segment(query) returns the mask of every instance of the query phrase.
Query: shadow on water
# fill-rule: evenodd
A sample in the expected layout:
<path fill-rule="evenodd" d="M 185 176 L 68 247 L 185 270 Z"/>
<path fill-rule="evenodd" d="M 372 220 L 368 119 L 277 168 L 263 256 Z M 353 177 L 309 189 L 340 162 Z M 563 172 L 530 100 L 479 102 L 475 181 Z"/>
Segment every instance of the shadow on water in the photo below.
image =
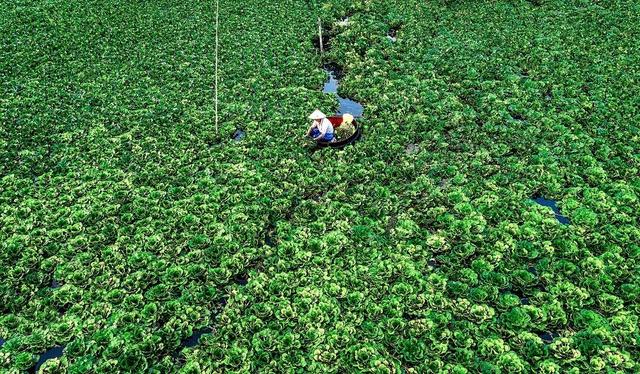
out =
<path fill-rule="evenodd" d="M 353 100 L 341 97 L 337 94 L 339 83 L 339 79 L 341 78 L 342 74 L 341 70 L 336 65 L 328 64 L 324 66 L 324 68 L 328 75 L 328 79 L 325 83 L 322 92 L 325 93 L 332 93 L 337 95 L 339 103 L 338 115 L 342 115 L 347 113 L 351 114 L 355 117 L 362 117 L 364 110 L 363 106 L 359 103 Z"/>
<path fill-rule="evenodd" d="M 540 196 L 535 196 L 531 199 L 540 205 L 548 207 L 552 209 L 555 215 L 555 218 L 561 223 L 565 225 L 569 225 L 570 221 L 567 217 L 563 216 L 560 211 L 555 200 L 550 200 Z"/>
<path fill-rule="evenodd" d="M 40 368 L 47 360 L 61 357 L 63 354 L 64 347 L 60 346 L 56 346 L 48 350 L 40 355 L 39 359 L 34 367 L 29 370 L 30 373 L 37 373 Z"/>
<path fill-rule="evenodd" d="M 184 340 L 180 343 L 180 349 L 186 347 L 192 347 L 196 346 L 199 342 L 202 335 L 212 333 L 213 329 L 209 327 L 205 327 L 196 331 L 190 336 Z"/>
<path fill-rule="evenodd" d="M 276 226 L 271 223 L 269 224 L 268 224 L 264 231 L 264 237 L 263 239 L 265 244 L 270 247 L 275 247 L 276 243 L 275 234 L 276 236 Z"/>

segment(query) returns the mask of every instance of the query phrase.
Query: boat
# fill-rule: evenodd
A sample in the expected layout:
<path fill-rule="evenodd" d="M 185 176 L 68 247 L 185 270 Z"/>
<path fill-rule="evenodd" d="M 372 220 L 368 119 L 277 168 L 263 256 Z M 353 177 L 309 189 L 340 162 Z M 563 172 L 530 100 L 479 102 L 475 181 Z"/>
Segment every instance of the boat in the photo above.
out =
<path fill-rule="evenodd" d="M 317 146 L 321 148 L 328 147 L 340 149 L 359 140 L 362 134 L 362 130 L 355 119 L 354 119 L 352 123 L 355 129 L 354 133 L 346 139 L 338 140 L 334 142 L 328 142 L 318 141 Z M 339 127 L 343 121 L 343 116 L 331 116 L 327 117 L 332 124 L 335 129 Z"/>

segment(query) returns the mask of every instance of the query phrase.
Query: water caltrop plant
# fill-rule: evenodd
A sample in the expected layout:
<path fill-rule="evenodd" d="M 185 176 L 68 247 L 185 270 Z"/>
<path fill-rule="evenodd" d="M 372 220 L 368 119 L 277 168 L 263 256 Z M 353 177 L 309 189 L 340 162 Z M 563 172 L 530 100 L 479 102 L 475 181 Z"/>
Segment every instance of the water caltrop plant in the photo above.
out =
<path fill-rule="evenodd" d="M 25 2 L 10 0 L 0 7 L 0 274 L 0 372 L 5 373 L 210 373 L 579 373 L 586 372 L 631 373 L 640 371 L 640 157 L 638 94 L 640 7 L 633 1 L 540 1 L 240 0 L 219 2 L 219 124 L 215 124 L 215 2 L 89 2 Z M 302 147 L 309 114 L 317 108 L 330 115 L 338 110 L 337 96 L 323 94 L 327 65 L 341 71 L 338 95 L 364 104 L 361 140 L 341 150 Z M 318 51 L 318 19 L 325 39 L 323 54 Z"/>

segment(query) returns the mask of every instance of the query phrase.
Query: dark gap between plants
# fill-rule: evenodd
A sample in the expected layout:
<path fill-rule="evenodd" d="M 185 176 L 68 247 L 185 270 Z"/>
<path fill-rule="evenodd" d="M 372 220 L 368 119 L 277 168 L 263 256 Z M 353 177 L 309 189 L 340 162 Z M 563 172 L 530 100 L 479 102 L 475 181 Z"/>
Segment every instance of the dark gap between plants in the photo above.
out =
<path fill-rule="evenodd" d="M 524 121 L 525 119 L 525 118 L 521 113 L 515 112 L 511 112 L 510 114 L 513 119 L 517 121 Z"/>
<path fill-rule="evenodd" d="M 387 223 L 385 227 L 385 231 L 388 233 L 393 229 L 396 227 L 397 221 L 397 215 L 392 215 L 387 219 Z"/>
<path fill-rule="evenodd" d="M 275 245 L 275 234 L 276 228 L 274 224 L 273 223 L 269 223 L 265 228 L 263 231 L 263 240 L 266 245 L 270 247 L 274 247 Z"/>
<path fill-rule="evenodd" d="M 411 315 L 405 312 L 404 314 L 403 312 L 403 319 L 408 320 L 406 321 L 411 321 L 419 319 L 419 316 L 417 316 Z"/>
<path fill-rule="evenodd" d="M 331 46 L 331 38 L 329 34 L 329 31 L 325 29 L 325 30 L 322 31 L 322 40 L 323 48 L 325 52 L 329 50 Z M 317 34 L 313 37 L 312 41 L 315 48 L 319 53 L 320 51 L 320 43 L 318 35 Z"/>
<path fill-rule="evenodd" d="M 192 347 L 197 345 L 202 335 L 212 333 L 213 329 L 209 327 L 205 327 L 196 331 L 190 336 L 182 341 L 180 345 L 179 349 L 187 347 Z"/>
<path fill-rule="evenodd" d="M 50 288 L 55 289 L 61 287 L 61 284 L 55 279 L 53 279 L 51 283 Z"/>
<path fill-rule="evenodd" d="M 392 28 L 394 27 L 390 28 L 387 34 L 387 38 L 392 42 L 396 42 L 397 40 L 397 28 Z"/>
<path fill-rule="evenodd" d="M 560 334 L 553 332 L 542 332 L 544 333 L 540 333 L 539 336 L 544 342 L 548 344 L 552 343 L 554 339 L 560 337 Z"/>
<path fill-rule="evenodd" d="M 31 373 L 37 373 L 40 368 L 47 360 L 61 357 L 63 354 L 64 346 L 56 346 L 41 354 L 35 366 L 34 366 L 28 371 Z"/>
<path fill-rule="evenodd" d="M 272 233 L 267 233 L 265 234 L 265 238 L 264 240 L 266 245 L 270 247 L 274 247 L 275 245 L 274 238 Z"/>
<path fill-rule="evenodd" d="M 206 137 L 205 143 L 206 143 L 208 147 L 212 147 L 221 144 L 224 140 L 224 138 L 220 135 L 216 135 L 214 136 Z"/>
<path fill-rule="evenodd" d="M 568 225 L 570 224 L 570 220 L 566 217 L 562 215 L 557 205 L 557 201 L 555 200 L 546 199 L 540 196 L 535 196 L 531 198 L 535 202 L 543 206 L 549 207 L 554 211 L 555 217 L 561 224 Z"/>
<path fill-rule="evenodd" d="M 521 300 L 525 298 L 526 298 L 524 294 L 521 290 L 505 289 L 501 289 L 500 291 L 499 289 L 499 294 L 503 295 L 507 294 L 511 294 L 517 297 Z"/>
<path fill-rule="evenodd" d="M 59 310 L 60 315 L 64 315 L 69 309 L 71 305 L 68 303 L 57 308 L 58 312 Z"/>
<path fill-rule="evenodd" d="M 246 137 L 246 132 L 239 128 L 232 133 L 231 139 L 235 141 L 239 141 Z"/>
<path fill-rule="evenodd" d="M 298 206 L 301 202 L 301 200 L 299 196 L 295 196 L 292 200 L 291 204 L 287 211 L 285 213 L 283 217 L 285 221 L 289 221 L 292 217 L 293 214 Z"/>
<path fill-rule="evenodd" d="M 248 283 L 248 279 L 249 277 L 247 273 L 241 273 L 243 274 L 239 274 L 234 277 L 234 282 L 239 285 L 244 286 Z"/>
<path fill-rule="evenodd" d="M 38 176 L 33 175 L 33 177 L 32 175 L 33 181 L 34 189 L 39 190 L 40 190 L 40 184 L 39 186 Z"/>

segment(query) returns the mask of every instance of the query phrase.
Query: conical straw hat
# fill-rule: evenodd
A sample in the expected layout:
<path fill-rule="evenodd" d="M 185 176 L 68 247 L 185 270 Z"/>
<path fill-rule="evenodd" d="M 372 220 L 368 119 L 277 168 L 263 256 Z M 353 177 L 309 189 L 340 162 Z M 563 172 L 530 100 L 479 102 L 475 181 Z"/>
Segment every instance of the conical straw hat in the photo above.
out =
<path fill-rule="evenodd" d="M 326 115 L 319 110 L 317 108 L 314 112 L 309 115 L 309 119 L 316 120 L 326 118 Z"/>

